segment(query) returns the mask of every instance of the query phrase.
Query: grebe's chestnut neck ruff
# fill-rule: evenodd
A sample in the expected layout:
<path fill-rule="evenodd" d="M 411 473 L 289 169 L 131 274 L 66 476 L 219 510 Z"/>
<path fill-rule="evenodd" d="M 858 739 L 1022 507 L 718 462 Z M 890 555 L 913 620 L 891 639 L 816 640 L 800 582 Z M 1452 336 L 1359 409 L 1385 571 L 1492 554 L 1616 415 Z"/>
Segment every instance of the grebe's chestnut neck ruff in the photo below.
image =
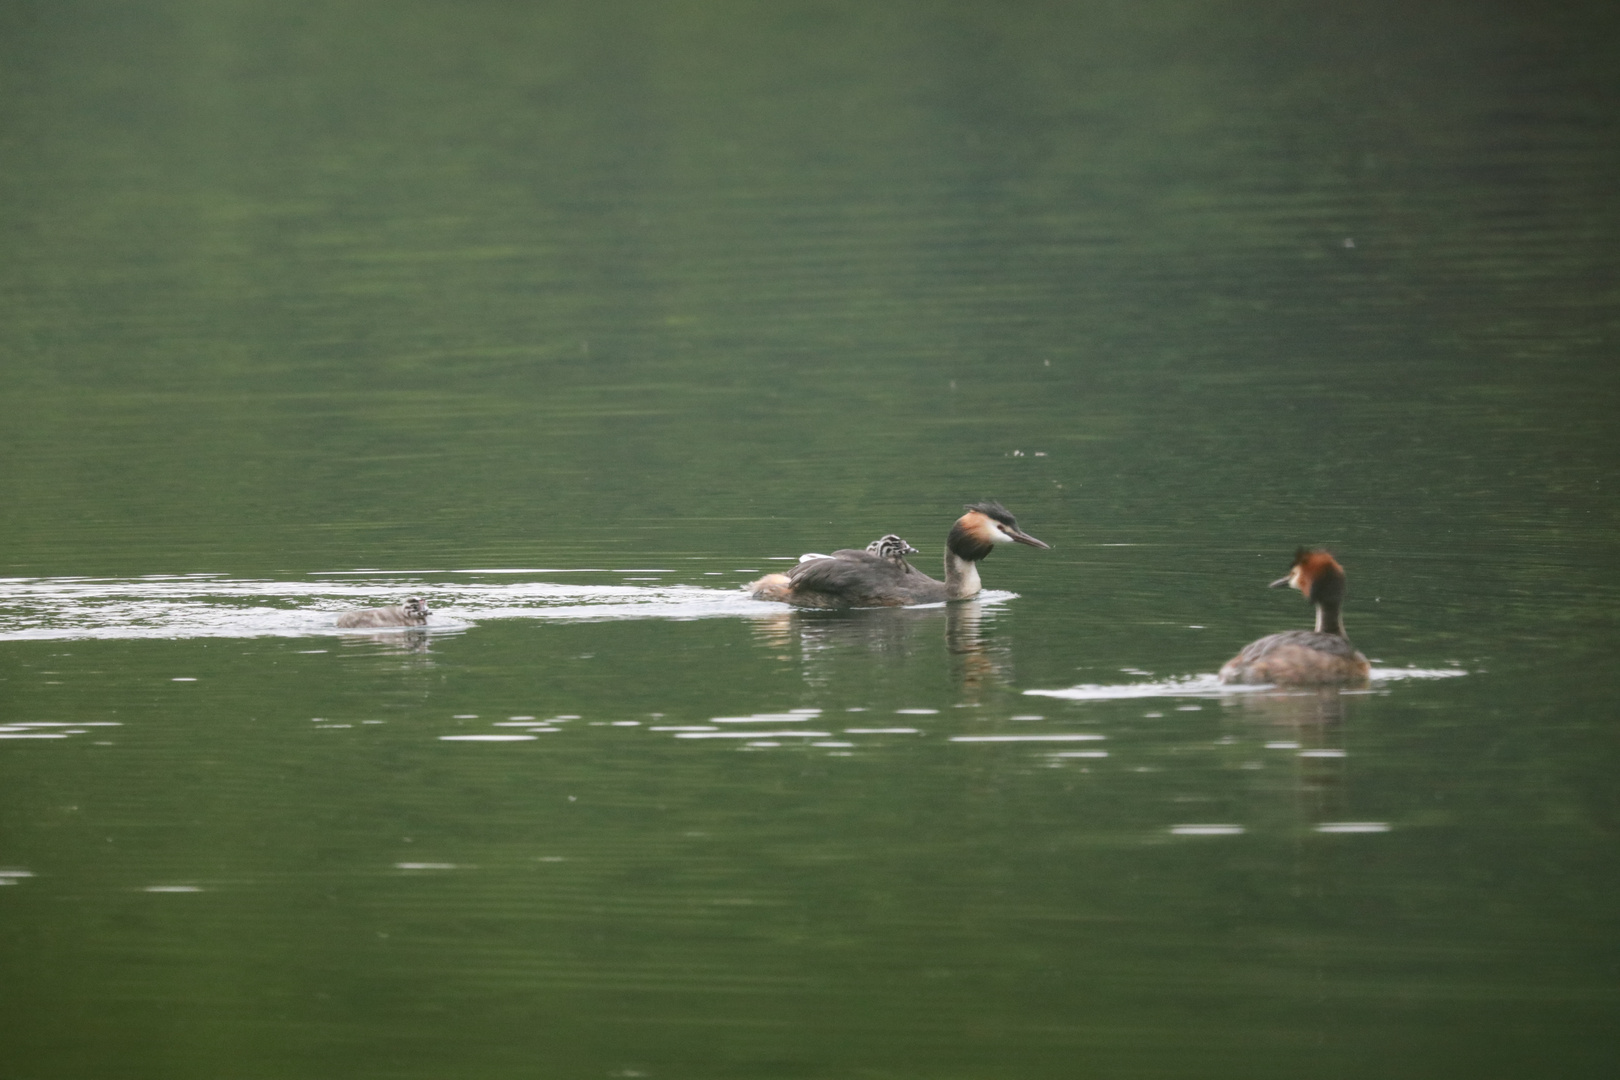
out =
<path fill-rule="evenodd" d="M 1346 591 L 1346 578 L 1342 566 L 1325 550 L 1299 548 L 1289 574 L 1271 583 L 1271 588 L 1289 586 L 1298 589 L 1316 608 L 1315 630 L 1299 630 L 1270 635 L 1253 642 L 1221 669 L 1220 678 L 1224 683 L 1316 685 L 1366 682 L 1370 669 L 1367 659 L 1348 642 L 1342 616 L 1342 607 Z"/>
<path fill-rule="evenodd" d="M 977 594 L 982 588 L 976 564 L 987 557 L 998 543 L 1020 543 L 1046 550 L 1049 545 L 1019 530 L 1015 517 L 996 501 L 986 501 L 966 505 L 964 514 L 955 522 L 948 536 L 944 560 L 945 566 L 947 599 L 963 599 Z"/>
<path fill-rule="evenodd" d="M 1315 605 L 1317 613 L 1316 631 L 1346 637 L 1342 617 L 1342 607 L 1346 591 L 1346 577 L 1342 567 L 1326 550 L 1311 550 L 1299 548 L 1289 574 L 1271 583 L 1270 587 L 1294 587 Z"/>
<path fill-rule="evenodd" d="M 785 573 L 768 575 L 748 585 L 750 593 L 756 599 L 777 601 L 807 607 L 854 607 L 914 605 L 969 598 L 982 589 L 976 566 L 1000 543 L 1019 543 L 1043 549 L 1050 546 L 1020 530 L 1013 515 L 997 502 L 970 503 L 949 531 L 944 558 L 945 581 L 933 579 L 911 567 L 904 556 L 917 550 L 892 533 L 862 551 L 842 549 L 829 556 L 805 556 L 799 564 Z"/>

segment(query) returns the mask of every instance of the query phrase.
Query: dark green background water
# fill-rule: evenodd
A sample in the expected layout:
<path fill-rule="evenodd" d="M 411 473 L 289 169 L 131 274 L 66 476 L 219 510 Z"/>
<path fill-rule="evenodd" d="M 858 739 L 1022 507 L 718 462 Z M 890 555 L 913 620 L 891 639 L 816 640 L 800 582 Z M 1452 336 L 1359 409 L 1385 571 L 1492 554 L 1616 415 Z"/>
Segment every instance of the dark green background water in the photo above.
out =
<path fill-rule="evenodd" d="M 1612 1077 L 1620 1067 L 1616 655 L 1620 286 L 1620 19 L 1608 4 L 994 3 L 17 2 L 0 5 L 0 566 L 0 667 L 0 728 L 67 737 L 0 739 L 0 1036 L 0 1077 Z M 779 558 L 903 534 L 931 572 L 958 506 L 992 496 L 1054 550 L 997 552 L 985 582 L 1017 596 L 955 610 L 794 615 L 720 595 Z M 1299 543 L 1331 543 L 1351 573 L 1350 633 L 1382 665 L 1469 674 L 1379 682 L 1371 695 L 1221 698 L 1163 681 L 1212 671 L 1249 638 L 1309 619 L 1298 597 L 1265 592 Z M 449 614 L 426 640 L 229 629 L 226 582 L 312 583 L 359 567 L 384 601 L 407 578 Z M 202 574 L 200 616 L 172 638 L 136 634 L 153 609 L 115 599 L 147 575 Z M 511 590 L 556 580 L 625 604 L 592 622 Z M 799 709 L 753 740 L 654 730 Z M 524 731 L 509 716 L 559 717 L 528 742 L 444 741 L 442 735 Z M 314 586 L 271 602 L 289 618 L 337 601 Z M 74 588 L 96 594 L 98 615 L 46 611 Z M 1100 734 L 1067 742 L 961 742 L 961 738 Z M 1106 688 L 1088 699 L 1023 695 L 1081 684 Z M 1241 834 L 1176 835 L 1182 824 L 1241 825 Z"/>

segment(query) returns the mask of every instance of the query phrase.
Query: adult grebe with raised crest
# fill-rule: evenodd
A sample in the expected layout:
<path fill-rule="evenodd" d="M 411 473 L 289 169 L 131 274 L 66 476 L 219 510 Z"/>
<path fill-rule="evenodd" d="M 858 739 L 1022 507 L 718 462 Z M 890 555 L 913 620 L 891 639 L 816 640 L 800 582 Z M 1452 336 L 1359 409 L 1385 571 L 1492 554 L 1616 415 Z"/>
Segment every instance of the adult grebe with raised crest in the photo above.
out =
<path fill-rule="evenodd" d="M 802 607 L 833 608 L 918 605 L 972 597 L 982 590 L 977 565 L 1000 543 L 1020 543 L 1045 550 L 1051 546 L 1019 530 L 1014 516 L 998 503 L 989 501 L 967 505 L 948 535 L 944 557 L 945 581 L 935 580 L 912 567 L 903 556 L 917 550 L 892 533 L 862 550 L 842 549 L 829 556 L 807 556 L 787 572 L 767 575 L 746 587 L 754 599 L 782 602 Z"/>
<path fill-rule="evenodd" d="M 1223 683 L 1317 685 L 1367 682 L 1370 669 L 1369 661 L 1347 639 L 1342 616 L 1342 606 L 1347 587 L 1343 568 L 1326 550 L 1299 548 L 1289 575 L 1271 583 L 1271 587 L 1294 586 L 1317 607 L 1315 630 L 1296 630 L 1273 634 L 1253 642 L 1220 669 L 1219 678 Z"/>

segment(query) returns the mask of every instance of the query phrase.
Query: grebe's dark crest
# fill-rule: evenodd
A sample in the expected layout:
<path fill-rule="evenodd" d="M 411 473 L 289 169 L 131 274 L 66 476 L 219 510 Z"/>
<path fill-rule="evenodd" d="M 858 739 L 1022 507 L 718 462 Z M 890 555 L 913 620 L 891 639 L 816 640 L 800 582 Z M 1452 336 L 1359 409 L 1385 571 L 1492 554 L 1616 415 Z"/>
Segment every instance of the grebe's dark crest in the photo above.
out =
<path fill-rule="evenodd" d="M 1220 670 L 1220 679 L 1224 683 L 1306 685 L 1365 683 L 1371 668 L 1366 658 L 1347 641 L 1341 609 L 1347 589 L 1343 567 L 1326 550 L 1299 548 L 1289 574 L 1271 583 L 1271 587 L 1291 586 L 1298 589 L 1317 609 L 1315 630 L 1298 630 L 1269 635 L 1250 644 Z"/>
<path fill-rule="evenodd" d="M 410 597 L 401 605 L 349 611 L 340 615 L 335 624 L 340 628 L 378 627 L 393 626 L 416 626 L 425 624 L 431 609 L 425 600 L 420 597 Z"/>
<path fill-rule="evenodd" d="M 997 502 L 982 502 L 964 506 L 966 512 L 953 524 L 946 542 L 944 582 L 933 579 L 912 567 L 904 557 L 917 551 L 895 534 L 886 535 L 863 550 L 842 549 L 829 556 L 806 556 L 788 572 L 768 575 L 747 586 L 753 598 L 809 607 L 859 607 L 925 604 L 972 597 L 981 587 L 976 567 L 998 543 L 1020 543 L 1039 548 L 1049 548 L 1047 544 L 1020 531 L 1013 515 Z"/>

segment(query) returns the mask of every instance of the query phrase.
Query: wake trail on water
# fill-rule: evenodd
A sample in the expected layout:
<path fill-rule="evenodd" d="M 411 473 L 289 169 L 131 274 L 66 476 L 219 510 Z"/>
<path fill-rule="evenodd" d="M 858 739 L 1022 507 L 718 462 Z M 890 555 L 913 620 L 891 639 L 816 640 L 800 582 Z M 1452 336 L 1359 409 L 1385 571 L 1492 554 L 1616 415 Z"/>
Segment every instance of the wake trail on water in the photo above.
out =
<path fill-rule="evenodd" d="M 754 601 L 741 591 L 659 583 L 603 584 L 569 581 L 443 580 L 437 574 L 347 572 L 311 575 L 305 580 L 234 579 L 221 575 L 182 575 L 133 578 L 0 578 L 0 640 L 56 640 L 284 637 L 412 632 L 459 633 L 481 620 L 522 619 L 593 621 L 621 619 L 687 620 L 722 617 L 765 617 L 777 614 L 781 606 Z M 425 598 L 433 610 L 425 627 L 339 629 L 333 624 L 340 611 L 398 604 L 411 595 Z M 536 571 L 466 572 L 511 577 L 523 573 L 639 575 L 648 571 Z"/>
<path fill-rule="evenodd" d="M 1110 684 L 1085 684 L 1059 689 L 1031 689 L 1023 691 L 1025 695 L 1080 701 L 1103 701 L 1142 698 L 1219 698 L 1253 693 L 1277 694 L 1280 688 L 1270 684 L 1223 684 L 1216 675 L 1211 673 L 1174 677 L 1145 682 Z M 1382 683 L 1404 680 L 1449 678 L 1466 675 L 1467 671 L 1461 668 L 1429 668 L 1374 666 L 1368 676 L 1373 689 Z M 1299 693 L 1316 694 L 1317 688 L 1300 688 Z M 1366 692 L 1356 689 L 1346 689 L 1342 693 Z"/>

